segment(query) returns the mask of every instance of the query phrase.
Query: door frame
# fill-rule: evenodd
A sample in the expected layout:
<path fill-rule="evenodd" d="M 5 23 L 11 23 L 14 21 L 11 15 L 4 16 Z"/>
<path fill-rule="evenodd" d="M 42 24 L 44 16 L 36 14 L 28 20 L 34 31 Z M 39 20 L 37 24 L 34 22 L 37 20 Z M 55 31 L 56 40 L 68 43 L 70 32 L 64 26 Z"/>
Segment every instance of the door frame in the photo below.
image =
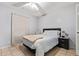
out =
<path fill-rule="evenodd" d="M 78 39 L 77 38 L 79 30 L 77 28 L 77 18 L 78 20 L 77 16 L 79 15 L 79 12 L 77 12 L 78 10 L 79 4 L 76 4 L 75 8 L 76 6 L 75 10 L 76 8 L 76 55 L 79 55 L 79 49 L 78 51 L 77 47 L 78 49 L 77 44 L 78 46 L 77 41 Z"/>

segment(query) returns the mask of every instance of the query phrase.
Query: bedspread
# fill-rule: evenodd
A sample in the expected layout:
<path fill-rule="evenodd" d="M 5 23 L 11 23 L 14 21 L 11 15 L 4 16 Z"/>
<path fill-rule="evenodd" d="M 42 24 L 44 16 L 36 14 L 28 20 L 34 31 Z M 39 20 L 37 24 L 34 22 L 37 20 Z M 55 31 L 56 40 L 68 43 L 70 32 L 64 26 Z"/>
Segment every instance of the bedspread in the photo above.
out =
<path fill-rule="evenodd" d="M 57 38 L 53 38 L 47 37 L 40 40 L 37 40 L 34 44 L 34 45 L 36 49 L 36 56 L 44 56 L 44 53 L 48 52 L 48 51 L 58 44 L 58 39 Z"/>
<path fill-rule="evenodd" d="M 25 44 L 31 48 L 32 49 L 36 49 L 36 56 L 44 56 L 44 53 L 48 52 L 48 51 L 58 44 L 58 38 L 56 37 L 50 36 L 52 37 L 48 36 L 39 36 L 35 38 L 33 39 L 33 35 L 32 38 L 31 36 L 32 40 L 30 38 L 29 40 L 27 39 L 24 40 L 24 44 Z M 38 40 L 39 39 L 37 39 L 36 38 L 41 38 Z M 39 37 L 44 37 L 42 38 Z"/>

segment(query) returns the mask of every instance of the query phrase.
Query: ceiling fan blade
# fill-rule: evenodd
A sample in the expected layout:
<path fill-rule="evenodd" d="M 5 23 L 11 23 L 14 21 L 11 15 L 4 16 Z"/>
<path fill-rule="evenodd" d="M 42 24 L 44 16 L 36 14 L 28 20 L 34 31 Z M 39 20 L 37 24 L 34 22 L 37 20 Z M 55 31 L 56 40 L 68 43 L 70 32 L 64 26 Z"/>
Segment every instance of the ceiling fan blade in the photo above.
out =
<path fill-rule="evenodd" d="M 37 3 L 35 3 L 39 9 L 39 12 L 43 13 L 42 14 L 42 16 L 45 16 L 47 14 L 45 10 Z"/>
<path fill-rule="evenodd" d="M 18 7 L 20 7 L 30 2 L 18 2 L 14 4 L 13 5 L 13 6 Z"/>

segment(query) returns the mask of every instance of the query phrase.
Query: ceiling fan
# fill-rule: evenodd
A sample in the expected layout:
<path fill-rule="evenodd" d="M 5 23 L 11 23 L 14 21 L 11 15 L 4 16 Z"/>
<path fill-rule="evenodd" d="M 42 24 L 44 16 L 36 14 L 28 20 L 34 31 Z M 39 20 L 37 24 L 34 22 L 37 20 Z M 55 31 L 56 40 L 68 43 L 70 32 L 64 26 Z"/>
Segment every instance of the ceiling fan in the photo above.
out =
<path fill-rule="evenodd" d="M 13 5 L 13 6 L 18 7 L 27 7 L 27 5 L 31 6 L 31 8 L 35 8 L 40 14 L 40 16 L 45 16 L 46 14 L 45 10 L 37 3 L 35 2 L 18 2 L 14 4 Z"/>
<path fill-rule="evenodd" d="M 28 2 L 16 2 L 18 3 L 14 3 L 13 6 L 18 7 L 22 7 L 24 5 L 30 3 Z"/>

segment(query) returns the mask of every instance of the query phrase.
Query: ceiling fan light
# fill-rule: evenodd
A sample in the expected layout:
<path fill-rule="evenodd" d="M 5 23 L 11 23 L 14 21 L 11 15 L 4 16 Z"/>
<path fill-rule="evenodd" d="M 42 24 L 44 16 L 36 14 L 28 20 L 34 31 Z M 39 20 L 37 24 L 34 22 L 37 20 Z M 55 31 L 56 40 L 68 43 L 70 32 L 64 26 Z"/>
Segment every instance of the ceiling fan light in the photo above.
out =
<path fill-rule="evenodd" d="M 31 2 L 22 6 L 23 7 L 27 7 L 27 6 L 38 11 L 39 9 L 35 3 Z"/>

